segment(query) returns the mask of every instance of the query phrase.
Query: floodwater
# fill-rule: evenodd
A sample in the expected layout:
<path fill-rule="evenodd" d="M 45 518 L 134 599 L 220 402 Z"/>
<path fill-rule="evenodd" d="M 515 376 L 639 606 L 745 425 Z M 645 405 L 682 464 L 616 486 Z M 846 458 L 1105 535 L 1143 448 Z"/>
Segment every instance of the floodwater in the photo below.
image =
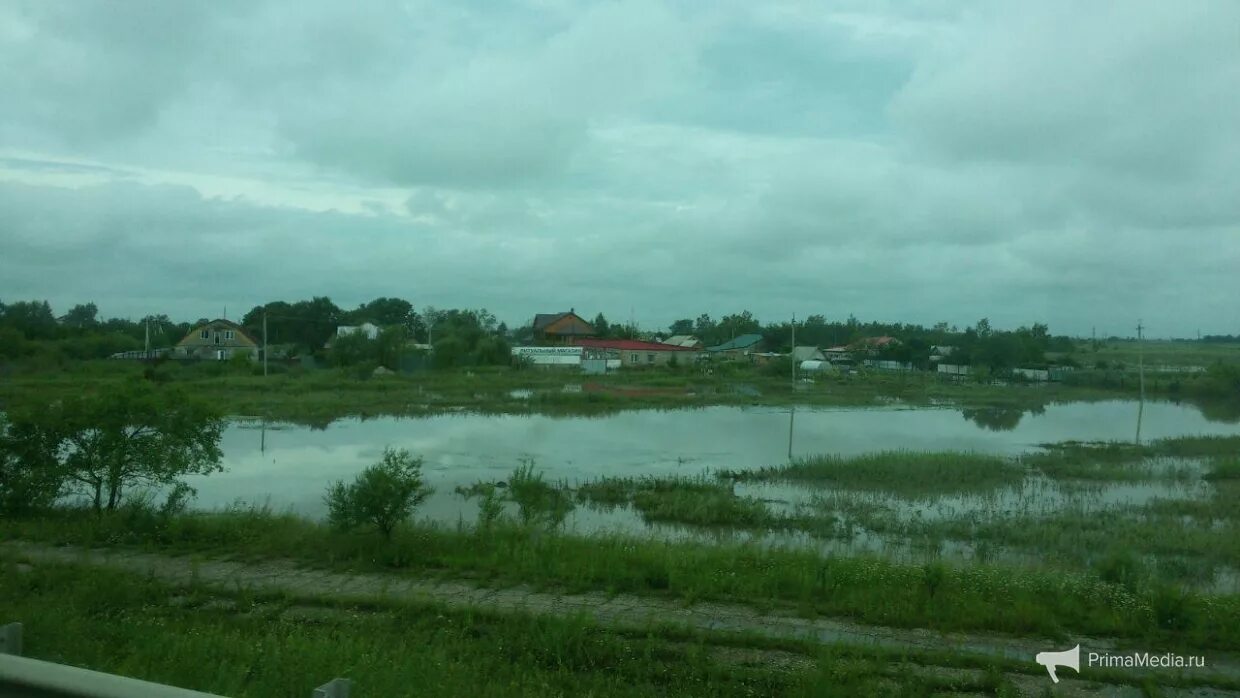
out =
<path fill-rule="evenodd" d="M 696 475 L 709 470 L 748 469 L 787 462 L 790 450 L 794 456 L 828 453 L 851 455 L 883 450 L 963 450 L 1003 454 L 1017 454 L 1043 443 L 1070 440 L 1134 440 L 1137 430 L 1138 404 L 1135 400 L 1053 404 L 1028 412 L 963 410 L 956 408 L 859 407 L 839 408 L 768 408 L 720 407 L 673 411 L 643 410 L 597 417 L 576 416 L 451 414 L 424 418 L 345 419 L 320 430 L 294 426 L 235 423 L 223 434 L 224 472 L 189 480 L 198 491 L 195 507 L 213 509 L 236 503 L 256 503 L 315 517 L 324 515 L 323 492 L 330 481 L 350 479 L 365 466 L 378 460 L 385 446 L 404 448 L 425 459 L 424 474 L 435 491 L 417 514 L 442 523 L 474 522 L 476 505 L 454 493 L 455 486 L 505 479 L 523 459 L 531 459 L 548 481 L 572 484 L 604 476 Z M 1240 425 L 1209 421 L 1193 406 L 1147 401 L 1142 412 L 1141 439 L 1203 434 L 1240 435 Z M 566 524 L 577 532 L 644 527 L 633 513 L 625 510 L 607 512 L 578 507 Z M 797 499 L 791 495 L 766 497 L 780 502 Z"/>

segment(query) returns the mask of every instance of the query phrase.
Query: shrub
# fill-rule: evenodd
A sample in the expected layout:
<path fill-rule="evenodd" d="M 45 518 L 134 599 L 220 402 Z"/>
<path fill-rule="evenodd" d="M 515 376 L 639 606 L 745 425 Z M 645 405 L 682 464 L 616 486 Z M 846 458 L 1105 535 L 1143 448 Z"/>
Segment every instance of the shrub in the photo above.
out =
<path fill-rule="evenodd" d="M 51 506 L 64 489 L 66 474 L 64 468 L 49 454 L 48 439 L 44 432 L 19 415 L 16 424 L 0 412 L 0 515 L 18 515 L 36 513 Z"/>
<path fill-rule="evenodd" d="M 363 525 L 373 525 L 389 540 L 396 525 L 409 518 L 415 508 L 433 491 L 425 485 L 421 471 L 423 461 L 404 449 L 385 448 L 381 461 L 368 467 L 349 485 L 340 480 L 329 486 L 325 498 L 329 511 L 329 522 L 338 529 L 350 530 Z"/>
<path fill-rule="evenodd" d="M 1097 568 L 1098 577 L 1107 583 L 1119 585 L 1131 592 L 1136 592 L 1146 577 L 1145 567 L 1139 558 L 1131 552 L 1125 551 L 1113 551 L 1100 561 Z"/>

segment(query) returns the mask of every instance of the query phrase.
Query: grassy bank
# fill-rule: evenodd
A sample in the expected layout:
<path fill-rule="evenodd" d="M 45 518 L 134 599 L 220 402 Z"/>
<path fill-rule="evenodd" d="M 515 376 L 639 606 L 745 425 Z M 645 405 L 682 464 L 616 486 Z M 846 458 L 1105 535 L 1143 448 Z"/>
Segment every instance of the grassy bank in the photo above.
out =
<path fill-rule="evenodd" d="M 287 558 L 325 567 L 472 577 L 493 584 L 526 583 L 570 590 L 598 589 L 672 596 L 689 600 L 717 599 L 795 608 L 805 613 L 843 616 L 874 624 L 954 630 L 988 630 L 1059 637 L 1067 633 L 1099 634 L 1157 642 L 1161 645 L 1240 649 L 1240 598 L 1209 596 L 1159 587 L 1133 589 L 1088 575 L 987 566 L 904 565 L 865 557 L 824 558 L 814 553 L 743 545 L 697 545 L 615 536 L 580 537 L 500 523 L 479 531 L 417 526 L 403 528 L 390 543 L 372 534 L 342 534 L 310 521 L 252 509 L 224 513 L 164 517 L 130 511 L 97 519 L 91 514 L 65 511 L 37 520 L 0 522 L 0 535 L 6 538 L 93 545 L 134 545 L 164 550 L 228 555 L 254 559 Z"/>
<path fill-rule="evenodd" d="M 342 369 L 283 370 L 266 377 L 221 363 L 159 366 L 150 377 L 162 383 L 186 387 L 206 400 L 228 405 L 229 412 L 320 426 L 342 416 L 429 415 L 458 410 L 498 413 L 603 414 L 629 409 L 697 407 L 711 405 L 881 405 L 897 400 L 913 405 L 950 403 L 1035 410 L 1050 402 L 1122 398 L 1135 395 L 1136 385 L 1003 385 L 944 382 L 931 373 L 895 374 L 878 372 L 855 375 L 828 374 L 793 388 L 787 377 L 749 366 L 719 367 L 710 374 L 694 368 L 635 370 L 600 376 L 586 376 L 576 373 L 489 367 L 373 377 Z M 143 366 L 124 362 L 81 362 L 56 371 L 10 372 L 0 382 L 0 404 L 50 400 L 67 395 L 109 391 L 121 381 L 143 379 Z M 1160 392 L 1156 378 L 1146 386 L 1152 394 Z"/>
<path fill-rule="evenodd" d="M 339 606 L 326 601 L 310 608 L 280 597 L 211 594 L 202 589 L 174 590 L 150 579 L 106 570 L 40 565 L 24 573 L 0 565 L 0 592 L 6 618 L 24 621 L 28 656 L 236 697 L 308 695 L 314 687 L 337 676 L 352 678 L 358 696 L 407 696 L 416 685 L 416 696 L 484 696 L 813 695 L 823 670 L 837 663 L 829 654 L 810 649 L 793 671 L 723 662 L 711 646 L 692 637 L 665 636 L 653 629 L 648 633 L 622 633 L 601 628 L 586 620 L 490 615 L 419 606 Z M 871 678 L 856 676 L 844 686 L 863 691 Z"/>

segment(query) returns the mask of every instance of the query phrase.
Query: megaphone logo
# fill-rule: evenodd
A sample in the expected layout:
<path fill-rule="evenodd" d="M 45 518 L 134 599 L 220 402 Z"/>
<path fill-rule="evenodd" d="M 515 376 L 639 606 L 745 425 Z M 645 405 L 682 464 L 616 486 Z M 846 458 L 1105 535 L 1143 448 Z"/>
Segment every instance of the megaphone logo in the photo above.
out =
<path fill-rule="evenodd" d="M 1079 674 L 1079 644 L 1075 647 L 1068 650 L 1056 652 L 1040 652 L 1035 657 L 1035 662 L 1045 666 L 1053 682 L 1058 684 L 1059 680 L 1056 674 L 1056 668 L 1060 666 L 1069 667 Z"/>

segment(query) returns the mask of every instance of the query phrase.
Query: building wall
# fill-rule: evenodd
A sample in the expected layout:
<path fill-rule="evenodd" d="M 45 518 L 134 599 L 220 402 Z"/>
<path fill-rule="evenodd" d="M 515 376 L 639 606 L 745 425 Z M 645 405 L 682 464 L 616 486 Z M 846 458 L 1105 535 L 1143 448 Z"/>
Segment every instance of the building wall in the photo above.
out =
<path fill-rule="evenodd" d="M 630 350 L 618 350 L 621 365 L 627 367 L 656 366 L 667 366 L 674 356 L 678 365 L 685 365 L 693 362 L 696 357 L 695 352 L 681 351 L 670 351 Z"/>
<path fill-rule="evenodd" d="M 247 346 L 218 347 L 214 346 L 187 346 L 185 347 L 177 347 L 173 355 L 176 358 L 200 359 L 205 360 L 227 360 L 237 355 L 244 355 L 256 361 L 259 353 L 257 347 Z"/>
<path fill-rule="evenodd" d="M 238 327 L 229 323 L 216 321 L 195 328 L 176 345 L 173 355 L 179 358 L 210 359 L 227 359 L 239 354 L 248 356 L 256 359 L 258 354 L 258 346 Z"/>

